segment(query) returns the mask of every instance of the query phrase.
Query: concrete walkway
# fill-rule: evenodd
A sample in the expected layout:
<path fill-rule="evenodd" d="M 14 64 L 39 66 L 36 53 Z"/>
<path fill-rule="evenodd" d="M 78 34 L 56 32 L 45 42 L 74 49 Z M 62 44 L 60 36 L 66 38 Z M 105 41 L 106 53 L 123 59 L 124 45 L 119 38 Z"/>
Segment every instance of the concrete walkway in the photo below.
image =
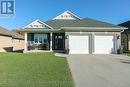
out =
<path fill-rule="evenodd" d="M 130 58 L 126 56 L 120 55 L 68 55 L 67 58 L 72 74 L 76 87 L 130 87 Z"/>

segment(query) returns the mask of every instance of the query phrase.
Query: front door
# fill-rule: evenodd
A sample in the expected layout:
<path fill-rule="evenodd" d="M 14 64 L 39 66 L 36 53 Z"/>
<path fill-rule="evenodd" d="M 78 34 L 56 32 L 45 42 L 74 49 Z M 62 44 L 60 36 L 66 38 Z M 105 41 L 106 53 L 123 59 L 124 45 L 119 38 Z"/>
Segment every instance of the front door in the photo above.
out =
<path fill-rule="evenodd" d="M 63 50 L 64 48 L 65 36 L 65 34 L 63 33 L 54 33 L 53 36 L 53 50 Z"/>

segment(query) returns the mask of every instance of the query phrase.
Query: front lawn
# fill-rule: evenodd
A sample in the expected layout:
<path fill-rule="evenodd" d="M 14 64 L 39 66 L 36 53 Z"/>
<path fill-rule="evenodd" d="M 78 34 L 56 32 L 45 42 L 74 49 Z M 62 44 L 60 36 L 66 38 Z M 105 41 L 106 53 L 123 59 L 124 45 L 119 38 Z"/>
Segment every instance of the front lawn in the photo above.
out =
<path fill-rule="evenodd" d="M 25 54 L 19 53 L 0 53 L 0 87 L 74 87 L 74 84 L 70 73 L 66 59 L 61 57 L 55 57 L 53 53 L 29 53 Z"/>
<path fill-rule="evenodd" d="M 128 56 L 130 56 L 130 53 L 125 54 Z"/>

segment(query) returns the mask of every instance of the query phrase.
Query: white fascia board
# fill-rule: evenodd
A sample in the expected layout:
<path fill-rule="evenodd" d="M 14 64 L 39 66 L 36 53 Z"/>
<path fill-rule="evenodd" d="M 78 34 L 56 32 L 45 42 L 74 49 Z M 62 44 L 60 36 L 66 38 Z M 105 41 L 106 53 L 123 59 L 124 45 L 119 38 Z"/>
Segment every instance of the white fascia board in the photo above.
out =
<path fill-rule="evenodd" d="M 61 27 L 61 29 L 117 29 L 124 30 L 129 28 L 121 27 L 118 28 L 114 27 Z"/>
<path fill-rule="evenodd" d="M 71 14 L 76 17 L 76 18 L 81 19 L 80 17 L 76 15 L 69 11 L 65 11 Z"/>
<path fill-rule="evenodd" d="M 24 27 L 22 28 L 24 29 L 28 27 L 38 21 L 39 22 L 48 27 L 51 29 L 53 29 L 53 28 L 45 23 L 38 19 L 36 19 L 36 20 L 32 22 Z"/>
<path fill-rule="evenodd" d="M 54 20 L 61 16 L 62 15 L 66 13 L 67 13 L 73 16 L 78 19 L 82 19 L 81 18 L 69 11 L 66 11 L 62 13 L 54 18 L 52 19 Z"/>

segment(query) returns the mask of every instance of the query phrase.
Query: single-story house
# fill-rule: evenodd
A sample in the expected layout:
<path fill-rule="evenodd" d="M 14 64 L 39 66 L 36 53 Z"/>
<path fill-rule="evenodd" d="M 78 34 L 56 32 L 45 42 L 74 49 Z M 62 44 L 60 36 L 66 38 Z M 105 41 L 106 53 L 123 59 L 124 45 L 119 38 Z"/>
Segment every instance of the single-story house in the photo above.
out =
<path fill-rule="evenodd" d="M 24 40 L 24 36 L 16 32 L 11 31 L 12 39 L 13 51 L 17 51 L 15 52 L 19 51 L 23 51 L 24 49 L 24 42 L 25 44 Z"/>
<path fill-rule="evenodd" d="M 119 24 L 119 26 L 127 27 L 129 29 L 127 29 L 122 32 L 121 31 L 121 36 L 122 40 L 121 38 L 121 43 L 123 47 L 123 50 L 126 51 L 130 51 L 130 21 L 126 21 L 126 22 Z"/>
<path fill-rule="evenodd" d="M 121 44 L 120 39 L 121 41 L 121 31 L 125 30 L 127 28 L 123 27 L 122 27 L 108 23 L 93 19 L 87 18 L 83 18 L 83 19 L 72 13 L 68 11 L 65 11 L 65 12 L 57 16 L 51 20 L 47 21 L 44 22 L 38 19 L 32 22 L 19 31 L 24 32 L 25 36 L 25 53 L 26 51 L 37 50 L 41 50 L 60 51 L 64 51 L 68 52 L 68 50 L 70 54 L 106 54 L 117 53 L 117 50 L 120 48 Z"/>
<path fill-rule="evenodd" d="M 10 52 L 14 51 L 23 50 L 24 48 L 24 36 L 23 36 L 19 34 L 8 30 L 2 27 L 0 27 L 0 52 Z"/>

